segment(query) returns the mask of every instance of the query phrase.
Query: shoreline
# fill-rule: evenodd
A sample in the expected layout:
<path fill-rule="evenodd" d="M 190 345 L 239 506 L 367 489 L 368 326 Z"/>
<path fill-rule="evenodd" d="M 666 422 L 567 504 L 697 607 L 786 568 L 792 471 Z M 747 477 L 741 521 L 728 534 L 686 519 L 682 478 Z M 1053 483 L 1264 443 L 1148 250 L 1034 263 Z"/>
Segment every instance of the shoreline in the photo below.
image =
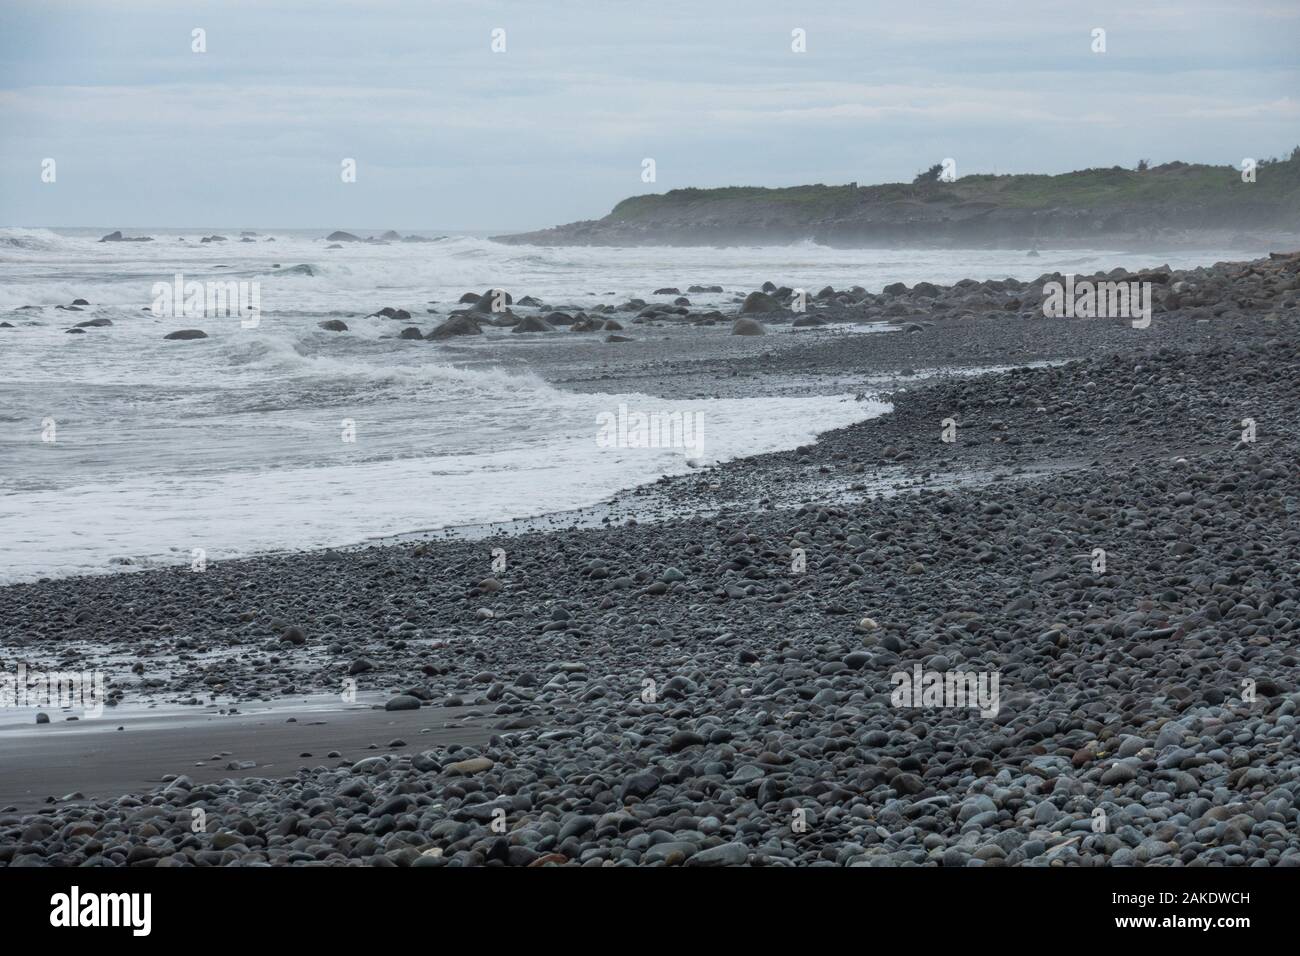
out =
<path fill-rule="evenodd" d="M 1300 863 L 1295 715 L 1300 668 L 1294 657 L 1300 542 L 1298 443 L 1285 423 L 1300 398 L 1300 257 L 1192 269 L 1180 302 L 1140 331 L 1119 320 L 1051 320 L 948 303 L 985 293 L 952 286 L 900 322 L 919 328 L 889 335 L 794 335 L 780 345 L 722 340 L 709 355 L 651 337 L 617 352 L 617 368 L 583 372 L 550 341 L 531 351 L 548 382 L 573 390 L 621 388 L 670 397 L 706 389 L 739 397 L 889 378 L 892 413 L 822 434 L 813 445 L 734 460 L 622 494 L 631 504 L 678 513 L 628 525 L 635 508 L 582 518 L 587 525 L 480 538 L 387 539 L 382 545 L 214 562 L 201 576 L 168 569 L 1 587 L 0 657 L 90 662 L 105 651 L 141 662 L 141 673 L 110 675 L 128 699 L 206 697 L 227 704 L 319 692 L 351 674 L 374 699 L 414 695 L 425 713 L 480 709 L 504 728 L 484 739 L 317 765 L 259 785 L 237 813 L 188 846 L 178 821 L 132 819 L 133 803 L 98 803 L 108 822 L 86 833 L 66 831 L 85 811 L 54 805 L 41 828 L 18 812 L 0 816 L 0 862 L 386 862 L 400 865 L 577 864 L 1079 865 Z M 913 667 L 1001 674 L 1001 710 L 990 720 L 959 711 L 891 707 L 889 675 Z M 159 791 L 169 813 L 226 799 L 205 783 Z M 941 368 L 949 357 L 1011 370 L 917 382 L 916 368 Z M 329 805 L 287 827 L 285 807 L 307 789 Z M 874 303 L 825 302 L 830 322 L 876 309 Z M 480 817 L 495 806 L 507 810 L 509 835 L 491 833 Z M 1098 834 L 1088 827 L 1099 806 L 1124 824 Z M 487 540 L 505 549 L 505 569 L 494 571 Z M 1257 441 L 1240 442 L 1242 418 L 1258 423 Z M 806 810 L 809 829 L 791 830 L 791 810 Z M 939 439 L 943 420 L 955 421 L 957 441 Z M 1096 571 L 1094 549 L 1107 551 L 1110 567 Z M 1241 680 L 1253 681 L 1254 700 L 1240 699 Z"/>

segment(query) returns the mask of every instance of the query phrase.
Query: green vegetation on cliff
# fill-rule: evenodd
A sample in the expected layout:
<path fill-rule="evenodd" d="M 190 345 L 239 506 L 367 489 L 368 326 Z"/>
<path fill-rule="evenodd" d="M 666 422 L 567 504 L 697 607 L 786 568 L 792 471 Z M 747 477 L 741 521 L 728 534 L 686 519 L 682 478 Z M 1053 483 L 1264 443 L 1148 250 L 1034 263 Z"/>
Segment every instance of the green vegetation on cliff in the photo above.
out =
<path fill-rule="evenodd" d="M 944 183 L 941 163 L 927 168 L 910 183 L 829 186 L 688 188 L 627 198 L 602 219 L 577 222 L 540 231 L 496 238 L 504 242 L 555 245 L 717 244 L 780 243 L 806 239 L 833 245 L 943 245 L 973 247 L 1044 243 L 1084 245 L 1125 241 L 1191 242 L 1215 234 L 1240 237 L 1300 235 L 1300 149 L 1285 159 L 1259 161 L 1253 181 L 1244 181 L 1241 168 L 1172 162 L 1153 167 L 1143 159 L 1136 168 L 1096 168 L 1055 175 L 1019 174 L 972 174 Z"/>
<path fill-rule="evenodd" d="M 689 212 L 707 214 L 711 206 L 733 208 L 753 204 L 802 222 L 853 217 L 866 206 L 896 202 L 987 204 L 1017 209 L 1052 208 L 1089 209 L 1168 205 L 1213 207 L 1242 200 L 1277 204 L 1279 214 L 1300 214 L 1300 146 L 1286 160 L 1261 160 L 1254 182 L 1243 182 L 1240 168 L 1173 162 L 1140 170 L 1117 167 L 1089 169 L 1056 175 L 1016 174 L 1003 175 L 977 174 L 964 176 L 949 184 L 929 177 L 934 168 L 918 176 L 918 182 L 868 186 L 819 184 L 781 188 L 741 187 L 675 189 L 665 193 L 635 196 L 618 203 L 604 221 L 629 222 Z"/>

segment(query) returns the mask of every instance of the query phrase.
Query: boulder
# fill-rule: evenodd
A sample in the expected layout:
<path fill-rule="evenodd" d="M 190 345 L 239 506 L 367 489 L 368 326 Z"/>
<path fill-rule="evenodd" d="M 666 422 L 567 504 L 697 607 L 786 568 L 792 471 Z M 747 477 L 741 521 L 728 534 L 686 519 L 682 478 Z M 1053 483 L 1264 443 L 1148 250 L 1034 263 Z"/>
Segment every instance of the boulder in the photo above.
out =
<path fill-rule="evenodd" d="M 514 301 L 510 294 L 501 289 L 489 289 L 483 293 L 473 305 L 473 310 L 478 312 L 487 313 L 500 312 L 504 311 L 504 307 L 512 305 Z M 497 303 L 501 304 L 494 308 Z"/>
<path fill-rule="evenodd" d="M 412 340 L 421 340 L 425 337 L 418 327 L 413 326 L 409 326 L 401 330 L 398 337 L 401 339 Z"/>
<path fill-rule="evenodd" d="M 740 309 L 741 314 L 763 313 L 779 311 L 781 307 L 778 302 L 765 292 L 752 292 L 746 298 Z"/>
<path fill-rule="evenodd" d="M 766 334 L 764 326 L 759 322 L 755 320 L 741 317 L 737 319 L 733 325 L 731 335 L 752 336 L 760 336 Z"/>
<path fill-rule="evenodd" d="M 447 775 L 461 775 L 468 776 L 484 772 L 493 769 L 494 761 L 489 758 L 479 756 L 447 764 L 442 771 Z"/>
<path fill-rule="evenodd" d="M 105 318 L 97 318 L 81 322 L 75 324 L 74 328 L 95 328 L 113 326 L 112 320 Z"/>
<path fill-rule="evenodd" d="M 100 242 L 142 242 L 153 241 L 152 237 L 124 237 L 120 231 L 115 231 L 99 239 Z"/>
<path fill-rule="evenodd" d="M 204 331 L 196 329 L 183 329 L 174 331 L 165 335 L 163 339 L 170 340 L 184 340 L 201 339 L 209 337 Z"/>
<path fill-rule="evenodd" d="M 327 331 L 340 332 L 345 332 L 350 329 L 345 322 L 337 319 L 332 319 L 319 322 L 318 327 Z"/>
<path fill-rule="evenodd" d="M 442 324 L 430 332 L 425 338 L 435 340 L 464 335 L 478 335 L 482 333 L 477 322 L 468 315 L 461 313 L 450 317 Z"/>
<path fill-rule="evenodd" d="M 828 323 L 819 317 L 812 315 L 802 315 L 793 322 L 792 326 L 798 328 L 824 326 Z"/>
<path fill-rule="evenodd" d="M 358 242 L 362 241 L 358 236 L 342 231 L 335 231 L 326 237 L 326 241 L 333 242 Z"/>
<path fill-rule="evenodd" d="M 511 331 L 515 333 L 532 332 L 552 332 L 556 331 L 555 327 L 539 317 L 535 316 L 529 316 L 521 319 L 514 326 Z"/>

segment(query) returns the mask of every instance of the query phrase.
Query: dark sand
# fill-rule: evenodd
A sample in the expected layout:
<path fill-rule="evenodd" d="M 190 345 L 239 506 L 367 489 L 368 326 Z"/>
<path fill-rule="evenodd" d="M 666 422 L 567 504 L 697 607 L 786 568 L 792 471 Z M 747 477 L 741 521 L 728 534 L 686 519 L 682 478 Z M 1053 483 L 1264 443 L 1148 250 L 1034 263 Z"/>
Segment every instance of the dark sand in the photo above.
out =
<path fill-rule="evenodd" d="M 167 776 L 184 774 L 197 784 L 233 778 L 290 776 L 302 766 L 330 765 L 396 749 L 388 745 L 399 738 L 414 750 L 446 747 L 450 744 L 482 744 L 492 733 L 482 720 L 462 719 L 467 709 L 425 707 L 418 710 L 387 712 L 367 704 L 343 705 L 335 698 L 319 697 L 255 712 L 220 715 L 212 708 L 131 709 L 130 714 L 106 710 L 101 718 L 64 722 L 56 714 L 51 725 L 10 724 L 0 729 L 3 771 L 0 775 L 0 811 L 35 812 L 55 801 L 62 805 L 109 799 L 162 784 Z M 256 765 L 231 768 L 231 763 Z M 63 799 L 78 793 L 84 796 L 70 800 Z M 335 750 L 340 756 L 327 758 Z"/>

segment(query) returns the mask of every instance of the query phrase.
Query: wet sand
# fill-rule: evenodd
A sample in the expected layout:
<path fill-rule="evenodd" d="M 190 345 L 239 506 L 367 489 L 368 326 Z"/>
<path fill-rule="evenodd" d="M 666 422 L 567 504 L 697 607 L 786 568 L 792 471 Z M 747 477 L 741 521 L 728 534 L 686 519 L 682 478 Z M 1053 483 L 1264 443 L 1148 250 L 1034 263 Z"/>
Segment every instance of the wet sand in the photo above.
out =
<path fill-rule="evenodd" d="M 186 775 L 197 784 L 249 777 L 288 777 L 303 767 L 349 765 L 377 753 L 426 750 L 456 744 L 481 744 L 491 736 L 490 720 L 466 716 L 473 708 L 426 707 L 408 711 L 386 711 L 369 703 L 343 705 L 337 697 L 319 696 L 233 714 L 218 714 L 217 708 L 135 707 L 121 714 L 107 708 L 101 717 L 66 721 L 56 714 L 48 725 L 6 723 L 0 730 L 0 752 L 4 754 L 0 779 L 0 812 L 36 812 L 54 801 L 63 805 L 115 798 L 162 784 L 168 775 Z M 404 749 L 389 746 L 398 739 L 406 741 Z"/>

